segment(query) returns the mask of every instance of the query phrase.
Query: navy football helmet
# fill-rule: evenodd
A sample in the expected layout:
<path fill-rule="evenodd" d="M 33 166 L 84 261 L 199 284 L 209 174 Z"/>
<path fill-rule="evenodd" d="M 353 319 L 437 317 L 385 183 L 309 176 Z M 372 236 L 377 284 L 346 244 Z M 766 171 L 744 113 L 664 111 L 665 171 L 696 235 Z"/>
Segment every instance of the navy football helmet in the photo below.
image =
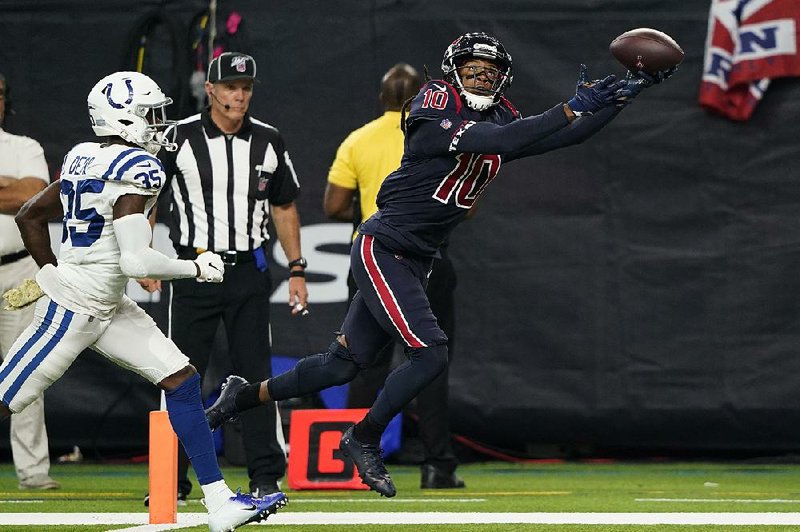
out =
<path fill-rule="evenodd" d="M 505 90 L 510 87 L 513 79 L 511 56 L 497 39 L 482 32 L 464 34 L 451 43 L 445 52 L 441 67 L 446 81 L 455 86 L 469 107 L 477 111 L 483 111 L 498 103 Z M 492 83 L 491 88 L 481 90 L 486 94 L 479 94 L 466 90 L 457 69 L 466 61 L 473 58 L 486 59 L 496 64 L 499 70 L 495 72 L 484 72 Z M 481 75 L 480 72 L 473 75 Z"/>

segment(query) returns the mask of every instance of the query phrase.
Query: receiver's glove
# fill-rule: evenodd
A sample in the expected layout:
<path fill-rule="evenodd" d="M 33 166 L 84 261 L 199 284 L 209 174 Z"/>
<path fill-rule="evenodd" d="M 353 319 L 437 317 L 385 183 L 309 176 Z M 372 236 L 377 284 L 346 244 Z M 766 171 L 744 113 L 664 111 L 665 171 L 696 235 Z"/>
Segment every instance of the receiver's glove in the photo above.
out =
<path fill-rule="evenodd" d="M 623 106 L 629 104 L 644 89 L 660 83 L 672 76 L 677 71 L 677 66 L 668 69 L 656 72 L 652 74 L 642 71 L 633 72 L 629 71 L 626 75 L 625 82 L 625 86 L 618 91 L 616 100 L 618 105 Z"/>
<path fill-rule="evenodd" d="M 566 103 L 576 116 L 590 115 L 609 105 L 616 103 L 615 101 L 618 97 L 617 92 L 626 85 L 626 81 L 616 81 L 616 76 L 612 74 L 601 80 L 589 81 L 588 68 L 583 63 L 580 67 L 579 77 L 576 86 L 576 94 Z"/>

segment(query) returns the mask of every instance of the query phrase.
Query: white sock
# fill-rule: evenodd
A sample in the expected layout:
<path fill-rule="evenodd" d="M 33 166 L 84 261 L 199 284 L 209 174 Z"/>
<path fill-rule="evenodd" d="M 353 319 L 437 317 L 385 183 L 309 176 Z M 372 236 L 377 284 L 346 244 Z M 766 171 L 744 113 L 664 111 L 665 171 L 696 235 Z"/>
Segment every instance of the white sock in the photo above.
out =
<path fill-rule="evenodd" d="M 201 485 L 205 500 L 205 505 L 209 512 L 214 512 L 231 498 L 234 494 L 227 485 L 224 480 L 219 480 L 205 485 Z"/>

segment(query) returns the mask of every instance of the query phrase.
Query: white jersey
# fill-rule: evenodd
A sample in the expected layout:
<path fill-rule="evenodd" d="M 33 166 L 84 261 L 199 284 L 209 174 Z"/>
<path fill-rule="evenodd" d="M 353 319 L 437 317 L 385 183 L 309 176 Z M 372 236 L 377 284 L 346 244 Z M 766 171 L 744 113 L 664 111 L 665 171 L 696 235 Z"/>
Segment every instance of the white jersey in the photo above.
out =
<path fill-rule="evenodd" d="M 64 213 L 62 238 L 57 267 L 45 266 L 37 276 L 37 281 L 48 296 L 61 305 L 75 312 L 105 318 L 113 314 L 123 296 L 128 277 L 123 274 L 119 265 L 120 253 L 113 226 L 113 207 L 120 196 L 131 194 L 147 195 L 146 212 L 153 208 L 165 179 L 164 169 L 160 161 L 142 148 L 123 145 L 88 142 L 76 145 L 65 157 L 60 176 L 61 198 Z"/>

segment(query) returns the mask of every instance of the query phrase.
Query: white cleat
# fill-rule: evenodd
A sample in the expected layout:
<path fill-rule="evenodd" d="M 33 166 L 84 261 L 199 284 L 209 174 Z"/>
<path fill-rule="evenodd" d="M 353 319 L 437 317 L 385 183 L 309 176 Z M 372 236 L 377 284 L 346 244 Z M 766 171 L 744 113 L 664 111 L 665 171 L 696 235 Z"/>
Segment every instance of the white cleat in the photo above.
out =
<path fill-rule="evenodd" d="M 286 505 L 288 499 L 284 493 L 278 492 L 258 498 L 248 494 L 242 494 L 239 489 L 234 496 L 230 497 L 228 501 L 214 511 L 209 511 L 208 525 L 211 532 L 229 532 L 245 524 L 266 520 L 269 515 L 276 513 L 278 509 Z"/>

